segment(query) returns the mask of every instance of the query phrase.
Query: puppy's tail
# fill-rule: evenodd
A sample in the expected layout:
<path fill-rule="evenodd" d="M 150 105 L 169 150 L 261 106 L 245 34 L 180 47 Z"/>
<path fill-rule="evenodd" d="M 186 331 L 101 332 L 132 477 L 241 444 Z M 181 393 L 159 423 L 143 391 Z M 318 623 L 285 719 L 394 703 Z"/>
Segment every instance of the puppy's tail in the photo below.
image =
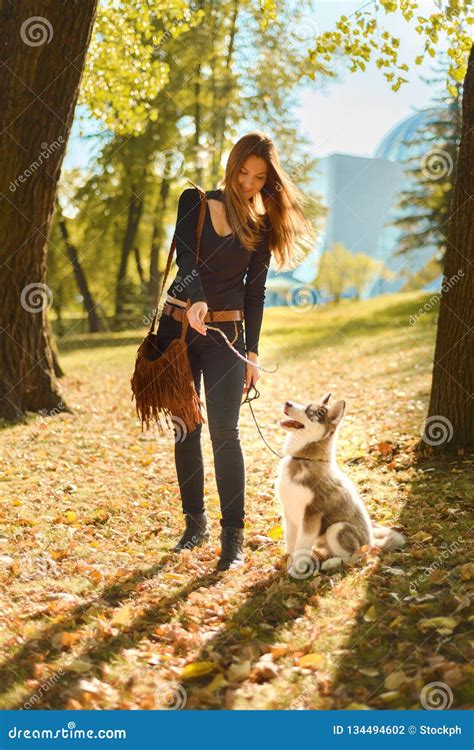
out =
<path fill-rule="evenodd" d="M 381 526 L 374 526 L 373 528 L 374 542 L 375 546 L 385 550 L 392 550 L 399 549 L 406 544 L 406 539 L 402 534 L 390 528 Z"/>

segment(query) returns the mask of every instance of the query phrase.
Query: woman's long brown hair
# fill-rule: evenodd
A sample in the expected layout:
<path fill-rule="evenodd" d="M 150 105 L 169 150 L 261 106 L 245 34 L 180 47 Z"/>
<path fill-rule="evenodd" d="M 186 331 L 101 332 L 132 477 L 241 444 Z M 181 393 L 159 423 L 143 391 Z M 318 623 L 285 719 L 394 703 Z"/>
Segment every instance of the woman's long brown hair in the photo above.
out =
<path fill-rule="evenodd" d="M 276 270 L 286 270 L 295 267 L 304 260 L 308 250 L 315 246 L 315 229 L 303 213 L 303 205 L 310 201 L 297 187 L 289 176 L 282 168 L 276 147 L 271 138 L 261 131 L 254 131 L 240 138 L 232 148 L 227 161 L 225 175 L 220 187 L 223 191 L 223 201 L 228 222 L 232 229 L 244 246 L 253 251 L 261 240 L 263 230 L 267 220 L 270 231 L 269 248 L 276 262 Z M 265 184 L 261 191 L 248 200 L 242 196 L 239 187 L 238 176 L 243 165 L 251 154 L 263 159 L 267 162 L 268 172 Z"/>

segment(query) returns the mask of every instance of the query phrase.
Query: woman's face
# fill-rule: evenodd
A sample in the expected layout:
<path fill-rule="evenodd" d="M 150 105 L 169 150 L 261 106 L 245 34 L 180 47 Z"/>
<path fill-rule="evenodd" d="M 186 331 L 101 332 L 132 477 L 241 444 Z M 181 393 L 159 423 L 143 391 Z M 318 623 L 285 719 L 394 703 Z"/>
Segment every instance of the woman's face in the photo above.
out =
<path fill-rule="evenodd" d="M 247 157 L 239 171 L 238 178 L 239 187 L 246 198 L 250 199 L 262 189 L 266 182 L 268 171 L 268 166 L 266 161 L 262 158 L 254 155 Z"/>

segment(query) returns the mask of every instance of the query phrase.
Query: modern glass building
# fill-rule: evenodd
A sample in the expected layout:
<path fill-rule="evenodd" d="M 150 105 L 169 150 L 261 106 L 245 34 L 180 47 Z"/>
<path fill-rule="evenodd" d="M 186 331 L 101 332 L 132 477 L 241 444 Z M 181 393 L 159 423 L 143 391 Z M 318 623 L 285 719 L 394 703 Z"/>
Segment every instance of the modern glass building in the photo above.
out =
<path fill-rule="evenodd" d="M 386 267 L 397 275 L 393 280 L 376 278 L 368 285 L 362 296 L 367 297 L 400 290 L 408 278 L 422 269 L 435 253 L 435 247 L 423 247 L 408 256 L 397 256 L 399 232 L 391 223 L 399 213 L 397 205 L 397 194 L 409 185 L 410 175 L 405 171 L 408 158 L 419 155 L 419 147 L 408 144 L 418 132 L 422 131 L 433 114 L 433 109 L 426 109 L 409 116 L 393 127 L 374 150 L 373 156 L 369 158 L 340 153 L 334 153 L 322 158 L 318 162 L 312 189 L 321 195 L 328 210 L 324 233 L 315 249 L 298 269 L 283 277 L 270 269 L 267 287 L 267 304 L 286 304 L 282 281 L 289 285 L 313 280 L 317 273 L 319 259 L 323 251 L 330 248 L 333 242 L 341 243 L 352 252 L 363 253 L 383 262 Z M 441 275 L 429 288 L 438 289 L 441 282 Z"/>

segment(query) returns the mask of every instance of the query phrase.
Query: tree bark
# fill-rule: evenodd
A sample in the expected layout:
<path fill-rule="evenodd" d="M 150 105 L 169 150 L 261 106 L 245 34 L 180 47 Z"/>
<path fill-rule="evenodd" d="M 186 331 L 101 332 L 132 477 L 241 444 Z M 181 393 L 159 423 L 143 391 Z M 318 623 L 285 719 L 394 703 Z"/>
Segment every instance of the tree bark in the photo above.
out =
<path fill-rule="evenodd" d="M 170 180 L 163 179 L 161 185 L 159 199 L 154 221 L 153 228 L 150 258 L 149 283 L 149 293 L 151 309 L 155 309 L 158 299 L 158 294 L 160 290 L 162 281 L 162 274 L 159 269 L 160 265 L 159 261 L 160 249 L 162 248 L 166 233 L 164 220 L 170 188 Z"/>
<path fill-rule="evenodd" d="M 46 324 L 47 334 L 50 342 L 54 372 L 57 378 L 61 378 L 65 374 L 61 366 L 59 359 L 59 352 L 58 352 L 56 340 L 52 331 L 51 324 L 49 319 L 47 316 L 46 320 Z"/>
<path fill-rule="evenodd" d="M 121 258 L 117 277 L 115 314 L 116 320 L 122 315 L 124 308 L 124 285 L 126 278 L 128 260 L 129 256 L 133 249 L 143 208 L 143 203 L 142 199 L 137 193 L 135 186 L 132 185 L 128 212 L 127 225 L 122 245 Z"/>
<path fill-rule="evenodd" d="M 473 295 L 474 283 L 474 71 L 474 45 L 471 49 L 464 86 L 462 110 L 462 131 L 457 164 L 456 180 L 449 228 L 433 369 L 432 387 L 428 415 L 424 430 L 423 442 L 443 452 L 449 452 L 461 448 L 472 448 L 474 444 L 474 355 L 473 334 L 474 328 Z"/>
<path fill-rule="evenodd" d="M 43 0 L 38 14 L 38 5 L 32 0 L 14 3 L 0 0 L 0 43 L 2 70 L 0 81 L 0 223 L 3 233 L 0 249 L 1 287 L 2 303 L 0 311 L 0 416 L 9 421 L 24 421 L 28 410 L 45 413 L 58 408 L 66 409 L 59 391 L 46 321 L 47 308 L 51 305 L 52 291 L 46 286 L 47 244 L 59 176 L 72 123 L 79 87 L 96 11 L 97 0 L 68 3 L 67 9 L 55 0 Z"/>
<path fill-rule="evenodd" d="M 100 317 L 97 312 L 97 307 L 94 301 L 83 269 L 80 261 L 77 249 L 71 242 L 67 225 L 59 206 L 58 207 L 58 223 L 66 248 L 67 253 L 72 266 L 75 279 L 80 293 L 83 299 L 84 308 L 88 318 L 88 327 L 90 333 L 100 332 L 102 328 Z"/>
<path fill-rule="evenodd" d="M 136 244 L 134 247 L 134 254 L 137 271 L 142 287 L 146 287 L 146 281 L 144 273 L 143 264 L 142 266 L 140 251 L 139 247 Z"/>

